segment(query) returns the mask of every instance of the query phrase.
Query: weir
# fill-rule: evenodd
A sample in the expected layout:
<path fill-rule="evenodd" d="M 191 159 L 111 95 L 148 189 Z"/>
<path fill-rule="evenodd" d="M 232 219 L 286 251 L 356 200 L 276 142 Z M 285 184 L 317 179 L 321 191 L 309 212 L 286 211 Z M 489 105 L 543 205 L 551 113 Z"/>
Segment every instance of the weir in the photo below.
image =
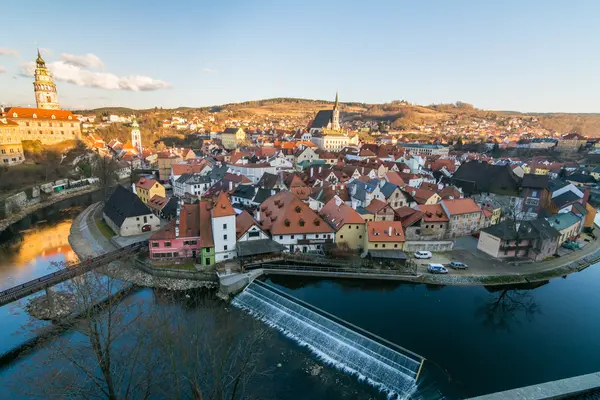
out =
<path fill-rule="evenodd" d="M 417 389 L 416 383 L 424 358 L 346 322 L 260 281 L 254 281 L 232 301 L 233 305 L 246 310 L 259 319 L 280 330 L 288 336 L 307 346 L 324 360 L 341 369 L 348 371 L 368 380 L 372 384 L 400 398 L 409 398 Z"/>

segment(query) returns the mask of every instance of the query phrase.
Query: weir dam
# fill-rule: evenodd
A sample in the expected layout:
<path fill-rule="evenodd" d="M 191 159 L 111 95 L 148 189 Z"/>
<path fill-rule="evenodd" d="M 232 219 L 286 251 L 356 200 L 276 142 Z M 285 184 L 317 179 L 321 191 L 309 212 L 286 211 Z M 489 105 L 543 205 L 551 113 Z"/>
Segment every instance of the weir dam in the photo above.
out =
<path fill-rule="evenodd" d="M 258 319 L 279 330 L 300 344 L 306 346 L 323 360 L 341 369 L 356 375 L 391 395 L 403 399 L 410 399 L 417 390 L 417 381 L 424 361 L 423 357 L 383 339 L 260 281 L 255 280 L 233 299 L 233 305 L 247 311 Z"/>

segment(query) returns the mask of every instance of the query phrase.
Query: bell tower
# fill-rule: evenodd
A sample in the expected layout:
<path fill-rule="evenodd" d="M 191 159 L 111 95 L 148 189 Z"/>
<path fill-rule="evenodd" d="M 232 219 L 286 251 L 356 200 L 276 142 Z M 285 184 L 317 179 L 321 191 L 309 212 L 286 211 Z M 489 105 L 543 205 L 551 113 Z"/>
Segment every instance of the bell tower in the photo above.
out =
<path fill-rule="evenodd" d="M 141 138 L 141 133 L 136 119 L 135 118 L 132 124 L 131 137 L 132 146 L 137 150 L 139 155 L 141 156 L 143 151 L 142 143 Z"/>
<path fill-rule="evenodd" d="M 52 79 L 52 76 L 38 50 L 35 73 L 34 89 L 36 100 L 37 108 L 46 109 L 61 109 L 58 102 L 56 86 Z"/>

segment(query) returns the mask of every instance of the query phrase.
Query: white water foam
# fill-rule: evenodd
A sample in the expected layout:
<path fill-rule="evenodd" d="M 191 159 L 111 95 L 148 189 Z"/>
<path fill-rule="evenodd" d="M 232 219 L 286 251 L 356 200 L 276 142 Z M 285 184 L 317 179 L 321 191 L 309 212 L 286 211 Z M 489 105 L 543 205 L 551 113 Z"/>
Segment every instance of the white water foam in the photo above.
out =
<path fill-rule="evenodd" d="M 322 361 L 338 369 L 355 376 L 388 395 L 388 399 L 409 399 L 417 390 L 415 379 L 420 362 L 410 358 L 354 332 L 343 326 L 279 295 L 254 283 L 233 300 L 233 305 L 244 310 L 269 326 L 275 328 L 302 346 L 307 348 Z M 292 332 L 290 328 L 306 328 L 301 332 Z M 404 365 L 399 365 L 397 360 L 404 361 Z M 388 358 L 378 353 L 394 356 Z M 299 312 L 295 312 L 291 308 L 297 308 Z M 312 316 L 315 322 L 309 321 Z M 360 340 L 353 340 L 356 336 Z"/>

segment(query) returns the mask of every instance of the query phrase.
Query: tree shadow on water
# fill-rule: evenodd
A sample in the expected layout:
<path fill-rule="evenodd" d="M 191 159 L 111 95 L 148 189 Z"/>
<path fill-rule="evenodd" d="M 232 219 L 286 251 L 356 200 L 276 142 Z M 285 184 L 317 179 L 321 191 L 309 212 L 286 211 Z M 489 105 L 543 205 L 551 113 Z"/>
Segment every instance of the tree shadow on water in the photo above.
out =
<path fill-rule="evenodd" d="M 532 322 L 536 315 L 541 314 L 541 307 L 536 301 L 531 290 L 505 288 L 498 291 L 491 292 L 488 298 L 484 300 L 482 304 L 477 307 L 475 313 L 478 318 L 486 328 L 496 331 L 510 332 L 513 327 L 521 325 L 525 321 Z"/>

